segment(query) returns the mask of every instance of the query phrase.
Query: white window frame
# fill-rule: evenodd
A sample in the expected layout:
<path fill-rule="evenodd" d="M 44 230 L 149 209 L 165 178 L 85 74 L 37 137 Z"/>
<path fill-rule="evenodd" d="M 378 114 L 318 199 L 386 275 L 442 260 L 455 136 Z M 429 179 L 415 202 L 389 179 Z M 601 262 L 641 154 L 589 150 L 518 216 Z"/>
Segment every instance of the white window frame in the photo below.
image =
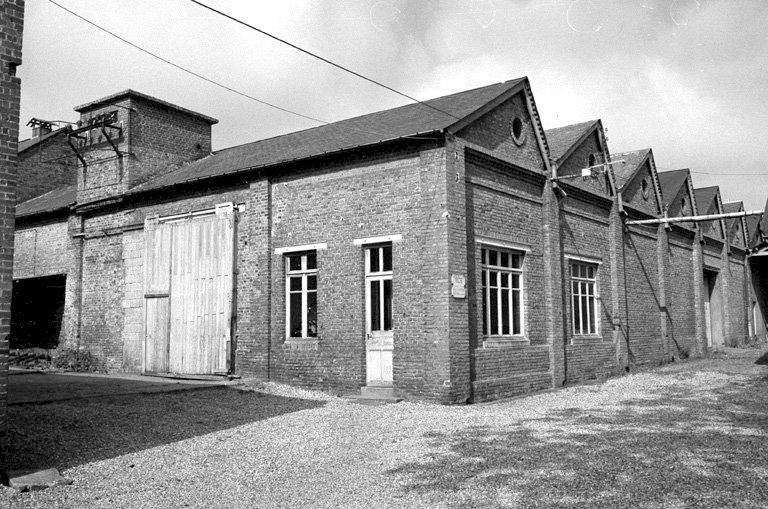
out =
<path fill-rule="evenodd" d="M 524 274 L 525 270 L 526 251 L 488 243 L 480 245 L 481 251 L 480 263 L 481 271 L 480 285 L 481 289 L 481 315 L 485 307 L 486 316 L 481 318 L 481 323 L 488 327 L 483 326 L 482 335 L 486 338 L 496 338 L 525 339 L 526 335 L 525 303 L 526 299 L 525 282 Z M 519 276 L 519 288 L 512 287 L 512 277 L 510 277 L 510 284 L 507 290 L 509 294 L 508 299 L 507 311 L 509 315 L 509 334 L 503 334 L 503 310 L 501 294 L 504 290 L 501 286 L 501 273 Z M 510 256 L 520 256 L 520 268 L 503 267 L 499 265 L 489 265 L 483 257 L 483 250 L 489 258 L 488 251 L 497 251 L 497 259 L 500 264 L 501 253 L 506 253 Z M 491 311 L 490 306 L 491 296 L 490 272 L 496 272 L 497 310 L 497 326 L 500 334 L 491 334 Z M 514 333 L 515 327 L 515 319 L 513 309 L 513 297 L 515 291 L 519 292 L 519 333 Z M 482 287 L 483 273 L 485 274 L 486 286 Z"/>
<path fill-rule="evenodd" d="M 598 275 L 600 263 L 587 259 L 572 257 L 569 261 L 569 279 L 571 299 L 571 329 L 574 337 L 584 337 L 599 336 L 601 327 L 600 299 Z M 582 277 L 580 271 L 575 275 L 574 267 L 592 268 L 594 277 Z M 582 300 L 582 296 L 587 298 L 586 315 Z M 578 305 L 579 311 L 579 322 L 577 325 L 575 310 Z M 590 315 L 594 320 L 594 330 L 590 330 Z M 586 293 L 581 292 L 582 284 L 586 284 Z M 578 292 L 574 291 L 574 283 L 578 283 Z M 592 298 L 592 305 L 588 304 Z M 590 293 L 590 284 L 592 292 Z"/>
<path fill-rule="evenodd" d="M 384 281 L 392 281 L 393 277 L 393 270 L 387 271 L 383 270 L 384 264 L 383 253 L 383 249 L 389 247 L 392 251 L 392 269 L 394 266 L 394 252 L 392 244 L 385 244 L 381 245 L 364 245 L 365 259 L 365 285 L 366 319 L 366 330 L 369 332 L 384 332 L 394 330 L 394 314 L 392 309 L 392 316 L 390 320 L 390 329 L 385 329 L 384 285 Z M 381 328 L 376 331 L 372 331 L 372 317 L 373 311 L 370 307 L 370 289 L 372 281 L 380 281 L 379 290 L 379 310 L 381 322 L 380 324 Z M 373 249 L 380 250 L 379 257 L 379 271 L 370 270 L 370 254 Z M 393 293 L 395 288 L 392 288 Z"/>
<path fill-rule="evenodd" d="M 310 292 L 314 292 L 315 296 L 316 308 L 318 300 L 317 298 L 318 286 L 318 260 L 316 251 L 309 251 L 305 252 L 289 252 L 285 254 L 285 303 L 286 315 L 285 331 L 287 339 L 317 339 L 317 330 L 314 336 L 308 336 L 308 296 Z M 291 295 L 301 293 L 301 306 L 302 336 L 291 336 Z M 301 290 L 291 290 L 290 283 L 291 278 L 301 277 Z M 301 257 L 301 268 L 293 270 L 290 269 L 290 258 Z M 307 269 L 307 257 L 312 254 L 315 254 L 315 268 Z M 315 276 L 315 289 L 308 289 L 308 276 Z"/>

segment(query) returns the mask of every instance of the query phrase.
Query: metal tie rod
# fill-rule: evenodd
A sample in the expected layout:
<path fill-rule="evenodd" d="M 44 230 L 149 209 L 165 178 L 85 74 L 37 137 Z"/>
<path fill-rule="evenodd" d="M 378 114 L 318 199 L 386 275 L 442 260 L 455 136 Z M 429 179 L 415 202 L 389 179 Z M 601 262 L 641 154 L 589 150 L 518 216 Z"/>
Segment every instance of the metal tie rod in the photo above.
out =
<path fill-rule="evenodd" d="M 763 214 L 763 210 L 755 210 L 753 211 L 743 211 L 737 212 L 716 214 L 692 216 L 685 216 L 679 217 L 638 220 L 631 220 L 625 221 L 625 225 L 652 225 L 682 222 L 694 222 L 714 220 L 728 218 L 744 217 Z"/>

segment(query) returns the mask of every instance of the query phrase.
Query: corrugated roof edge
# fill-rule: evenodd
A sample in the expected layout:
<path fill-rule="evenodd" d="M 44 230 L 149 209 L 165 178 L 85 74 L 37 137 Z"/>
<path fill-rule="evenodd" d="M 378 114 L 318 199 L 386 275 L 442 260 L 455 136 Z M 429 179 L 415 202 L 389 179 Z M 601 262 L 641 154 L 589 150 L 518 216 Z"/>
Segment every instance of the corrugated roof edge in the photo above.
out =
<path fill-rule="evenodd" d="M 156 103 L 161 105 L 201 119 L 211 124 L 219 123 L 218 119 L 194 111 L 137 91 L 130 89 L 126 89 L 111 95 L 74 107 L 74 111 L 81 113 L 124 97 L 134 97 Z"/>

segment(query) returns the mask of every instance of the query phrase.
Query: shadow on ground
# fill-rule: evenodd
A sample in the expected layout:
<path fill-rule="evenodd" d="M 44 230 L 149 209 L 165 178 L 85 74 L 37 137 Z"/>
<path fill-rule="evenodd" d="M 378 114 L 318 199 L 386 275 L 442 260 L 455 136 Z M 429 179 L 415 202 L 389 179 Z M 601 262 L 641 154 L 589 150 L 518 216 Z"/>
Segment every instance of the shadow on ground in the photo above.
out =
<path fill-rule="evenodd" d="M 8 470 L 54 468 L 64 469 L 82 464 L 114 457 L 289 413 L 321 406 L 324 402 L 282 397 L 253 392 L 246 392 L 224 387 L 216 387 L 168 393 L 104 396 L 51 403 L 42 405 L 13 405 L 8 407 L 10 431 L 8 449 L 4 452 Z"/>
<path fill-rule="evenodd" d="M 658 375 L 678 379 L 680 384 L 646 392 L 636 399 L 627 399 L 616 404 L 595 404 L 549 411 L 540 419 L 522 419 L 514 425 L 502 427 L 477 427 L 452 434 L 436 433 L 428 435 L 432 451 L 430 455 L 390 471 L 406 492 L 449 507 L 657 507 L 661 506 L 764 507 L 768 499 L 768 449 L 765 445 L 768 428 L 768 379 L 754 376 L 715 388 L 702 389 L 692 384 L 690 373 Z"/>
<path fill-rule="evenodd" d="M 139 376 L 127 377 L 65 373 L 24 373 L 10 375 L 8 385 L 8 405 L 51 402 L 65 400 L 127 394 L 152 393 L 210 387 L 217 384 L 213 382 L 198 382 L 191 380 L 178 380 Z"/>

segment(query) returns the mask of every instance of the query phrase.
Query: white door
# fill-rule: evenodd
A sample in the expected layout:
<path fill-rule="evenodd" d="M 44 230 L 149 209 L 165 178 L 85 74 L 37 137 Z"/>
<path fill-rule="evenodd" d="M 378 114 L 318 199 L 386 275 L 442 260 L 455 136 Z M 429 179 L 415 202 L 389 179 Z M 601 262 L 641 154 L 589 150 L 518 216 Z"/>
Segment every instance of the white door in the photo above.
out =
<path fill-rule="evenodd" d="M 392 365 L 393 351 L 392 304 L 393 293 L 392 278 L 392 245 L 365 248 L 366 286 L 366 347 L 367 385 L 376 385 L 391 386 L 393 379 L 393 369 Z"/>

